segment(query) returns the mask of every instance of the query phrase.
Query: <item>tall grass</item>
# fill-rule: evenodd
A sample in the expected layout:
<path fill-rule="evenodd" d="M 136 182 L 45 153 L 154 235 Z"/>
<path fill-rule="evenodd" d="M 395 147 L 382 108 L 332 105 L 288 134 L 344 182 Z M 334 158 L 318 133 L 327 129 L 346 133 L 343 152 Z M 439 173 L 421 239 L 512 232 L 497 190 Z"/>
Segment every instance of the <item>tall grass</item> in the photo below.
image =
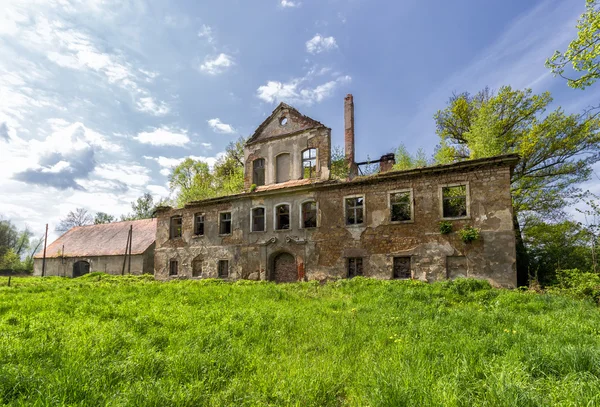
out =
<path fill-rule="evenodd" d="M 110 277 L 96 274 L 72 280 L 56 278 L 13 279 L 11 288 L 0 281 L 0 403 L 5 405 L 166 406 L 497 406 L 600 406 L 600 311 L 593 303 L 559 296 L 491 289 L 488 284 L 472 280 L 427 284 L 411 281 L 379 281 L 360 278 L 323 285 L 312 283 L 277 285 L 270 283 L 203 281 L 156 282 L 147 277 Z"/>

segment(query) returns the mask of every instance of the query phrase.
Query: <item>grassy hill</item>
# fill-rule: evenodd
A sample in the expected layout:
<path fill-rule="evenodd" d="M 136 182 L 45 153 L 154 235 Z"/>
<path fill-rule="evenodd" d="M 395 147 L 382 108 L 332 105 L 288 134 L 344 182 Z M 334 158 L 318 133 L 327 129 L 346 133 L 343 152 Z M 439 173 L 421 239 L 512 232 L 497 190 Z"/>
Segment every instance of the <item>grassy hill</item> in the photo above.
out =
<path fill-rule="evenodd" d="M 491 289 L 486 283 L 470 280 L 429 284 L 412 281 L 378 281 L 360 278 L 328 284 L 306 283 L 283 285 L 265 283 L 206 281 L 156 282 L 146 277 L 110 277 L 96 274 L 73 280 L 54 278 L 16 278 L 8 288 L 5 279 L 0 280 L 0 404 L 13 405 L 163 406 L 282 405 L 309 406 L 538 406 L 547 405 L 600 406 L 600 309 L 590 302 L 528 292 Z"/>

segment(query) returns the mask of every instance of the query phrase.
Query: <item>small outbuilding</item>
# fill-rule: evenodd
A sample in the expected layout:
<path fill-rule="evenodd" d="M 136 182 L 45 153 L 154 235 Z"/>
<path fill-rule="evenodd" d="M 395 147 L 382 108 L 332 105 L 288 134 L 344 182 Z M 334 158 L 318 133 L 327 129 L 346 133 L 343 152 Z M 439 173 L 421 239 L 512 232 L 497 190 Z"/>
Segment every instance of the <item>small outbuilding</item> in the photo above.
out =
<path fill-rule="evenodd" d="M 91 272 L 103 272 L 111 274 L 121 274 L 122 272 L 134 274 L 152 274 L 154 270 L 154 253 L 156 229 L 156 218 L 77 227 L 72 228 L 47 247 L 44 276 L 78 277 Z M 41 276 L 43 265 L 43 250 L 34 256 L 34 275 Z M 131 229 L 131 251 L 127 246 Z M 126 250 L 131 254 L 126 258 Z"/>

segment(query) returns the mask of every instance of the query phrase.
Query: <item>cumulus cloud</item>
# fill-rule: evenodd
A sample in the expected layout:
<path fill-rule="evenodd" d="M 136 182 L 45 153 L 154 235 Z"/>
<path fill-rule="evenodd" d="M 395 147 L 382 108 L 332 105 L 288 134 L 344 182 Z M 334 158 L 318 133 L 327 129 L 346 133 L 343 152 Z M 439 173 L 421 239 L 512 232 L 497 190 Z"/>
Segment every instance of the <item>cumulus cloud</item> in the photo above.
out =
<path fill-rule="evenodd" d="M 198 33 L 198 37 L 201 38 L 205 39 L 209 44 L 213 44 L 215 40 L 213 35 L 213 31 L 211 27 L 203 24 L 201 28 Z"/>
<path fill-rule="evenodd" d="M 213 157 L 197 156 L 192 155 L 185 157 L 177 158 L 173 158 L 161 156 L 157 157 L 148 156 L 144 156 L 145 159 L 157 162 L 161 168 L 159 172 L 165 176 L 170 176 L 172 168 L 178 165 L 186 159 L 189 158 L 207 163 L 211 168 L 215 165 L 219 158 L 226 153 L 222 152 Z"/>
<path fill-rule="evenodd" d="M 169 113 L 170 109 L 168 105 L 164 102 L 156 102 L 153 97 L 143 97 L 138 100 L 136 106 L 139 111 L 150 113 L 156 116 L 163 116 Z"/>
<path fill-rule="evenodd" d="M 214 118 L 216 119 L 211 119 L 207 121 L 209 125 L 213 130 L 214 132 L 224 134 L 231 134 L 235 133 L 235 129 L 229 124 L 224 123 L 218 118 Z"/>
<path fill-rule="evenodd" d="M 147 189 L 152 193 L 156 195 L 158 195 L 162 197 L 166 197 L 169 196 L 169 191 L 166 187 L 159 185 L 147 185 Z"/>
<path fill-rule="evenodd" d="M 293 79 L 290 82 L 284 83 L 277 81 L 268 81 L 266 85 L 260 86 L 257 90 L 257 97 L 266 102 L 273 103 L 283 101 L 291 103 L 310 105 L 320 102 L 331 95 L 338 87 L 351 81 L 351 76 L 341 76 L 334 80 L 312 87 L 304 85 L 306 78 Z"/>
<path fill-rule="evenodd" d="M 167 127 L 160 127 L 162 128 L 157 128 L 149 132 L 140 132 L 133 138 L 143 144 L 148 144 L 156 146 L 184 146 L 191 141 L 190 140 L 186 130 L 178 129 L 171 129 Z"/>
<path fill-rule="evenodd" d="M 306 42 L 306 51 L 312 54 L 316 54 L 332 50 L 338 48 L 335 38 L 331 36 L 329 37 L 324 37 L 320 34 L 316 34 L 313 38 Z"/>
<path fill-rule="evenodd" d="M 281 0 L 280 2 L 280 6 L 284 8 L 292 8 L 299 7 L 301 4 L 302 3 L 298 1 L 288 0 Z"/>
<path fill-rule="evenodd" d="M 234 65 L 234 61 L 232 57 L 221 52 L 218 56 L 214 57 L 207 57 L 204 62 L 204 63 L 200 65 L 200 70 L 210 75 L 215 75 L 219 74 L 223 72 L 227 69 Z"/>
<path fill-rule="evenodd" d="M 10 137 L 8 131 L 8 127 L 6 123 L 7 122 L 3 122 L 1 123 L 0 124 L 0 140 L 4 140 L 9 141 L 10 139 Z"/>
<path fill-rule="evenodd" d="M 95 168 L 94 174 L 106 180 L 119 181 L 123 182 L 128 185 L 137 186 L 145 186 L 150 180 L 149 169 L 140 165 L 123 162 L 117 162 L 119 163 L 102 164 Z"/>

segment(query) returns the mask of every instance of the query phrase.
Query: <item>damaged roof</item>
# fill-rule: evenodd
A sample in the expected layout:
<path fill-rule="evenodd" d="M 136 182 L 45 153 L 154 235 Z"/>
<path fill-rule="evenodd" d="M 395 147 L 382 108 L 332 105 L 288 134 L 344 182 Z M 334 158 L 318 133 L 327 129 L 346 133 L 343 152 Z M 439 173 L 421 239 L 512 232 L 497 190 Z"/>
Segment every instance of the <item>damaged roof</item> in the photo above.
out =
<path fill-rule="evenodd" d="M 103 256 L 124 255 L 130 226 L 132 226 L 132 255 L 143 254 L 155 241 L 157 225 L 157 219 L 153 218 L 133 221 L 127 221 L 104 224 L 74 227 L 68 231 L 47 247 L 46 252 L 46 258 L 59 257 L 88 257 Z M 33 257 L 43 258 L 43 249 Z M 64 253 L 62 251 L 64 245 Z"/>

